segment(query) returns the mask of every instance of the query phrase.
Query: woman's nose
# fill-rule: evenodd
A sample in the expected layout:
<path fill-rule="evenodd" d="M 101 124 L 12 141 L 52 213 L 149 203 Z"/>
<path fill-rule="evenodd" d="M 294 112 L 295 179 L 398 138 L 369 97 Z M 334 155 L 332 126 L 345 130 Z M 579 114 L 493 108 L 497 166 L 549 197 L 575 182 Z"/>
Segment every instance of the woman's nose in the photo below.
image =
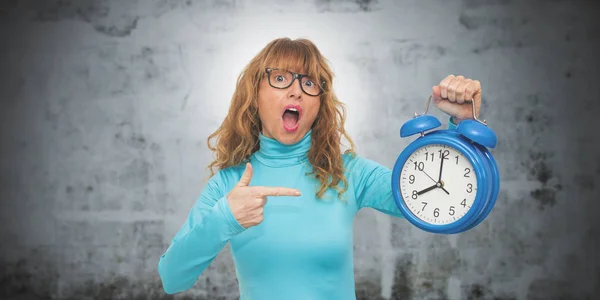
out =
<path fill-rule="evenodd" d="M 289 93 L 290 97 L 298 98 L 301 99 L 303 91 L 302 90 L 300 84 L 301 84 L 301 80 L 294 80 L 294 82 L 292 84 L 289 89 Z"/>

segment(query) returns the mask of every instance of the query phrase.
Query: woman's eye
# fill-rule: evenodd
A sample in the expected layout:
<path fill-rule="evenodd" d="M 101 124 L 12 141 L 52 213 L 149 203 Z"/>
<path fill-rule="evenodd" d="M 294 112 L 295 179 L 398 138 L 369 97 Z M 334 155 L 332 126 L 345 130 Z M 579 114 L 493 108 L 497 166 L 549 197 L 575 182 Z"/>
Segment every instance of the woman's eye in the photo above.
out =
<path fill-rule="evenodd" d="M 311 81 L 309 80 L 305 82 L 305 85 L 309 86 L 307 87 L 312 87 L 314 83 Z"/>
<path fill-rule="evenodd" d="M 276 80 L 281 82 L 282 81 L 284 80 L 284 77 L 280 75 L 279 75 L 275 77 Z"/>

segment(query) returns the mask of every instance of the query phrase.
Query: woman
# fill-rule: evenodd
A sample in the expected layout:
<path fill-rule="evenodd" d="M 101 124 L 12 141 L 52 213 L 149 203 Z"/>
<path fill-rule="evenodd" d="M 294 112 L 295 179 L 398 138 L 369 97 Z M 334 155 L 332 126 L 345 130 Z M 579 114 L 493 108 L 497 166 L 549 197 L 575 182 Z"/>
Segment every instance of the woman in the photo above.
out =
<path fill-rule="evenodd" d="M 211 176 L 185 222 L 160 260 L 157 268 L 165 291 L 170 294 L 188 290 L 229 241 L 240 288 L 240 299 L 355 299 L 353 256 L 353 219 L 360 208 L 370 207 L 394 217 L 403 217 L 394 201 L 391 191 L 391 170 L 373 161 L 354 154 L 353 143 L 344 129 L 345 116 L 343 106 L 332 90 L 333 75 L 324 58 L 314 44 L 304 39 L 292 40 L 285 38 L 272 41 L 250 62 L 239 77 L 228 115 L 219 129 L 209 137 L 209 148 L 216 152 L 216 160 L 210 164 Z M 460 105 L 473 97 L 479 112 L 481 87 L 478 81 L 450 75 L 433 88 L 434 105 L 451 116 L 450 128 L 464 119 L 472 117 L 471 105 Z M 342 154 L 341 137 L 348 139 L 350 148 Z M 217 139 L 216 146 L 210 146 L 213 138 Z"/>

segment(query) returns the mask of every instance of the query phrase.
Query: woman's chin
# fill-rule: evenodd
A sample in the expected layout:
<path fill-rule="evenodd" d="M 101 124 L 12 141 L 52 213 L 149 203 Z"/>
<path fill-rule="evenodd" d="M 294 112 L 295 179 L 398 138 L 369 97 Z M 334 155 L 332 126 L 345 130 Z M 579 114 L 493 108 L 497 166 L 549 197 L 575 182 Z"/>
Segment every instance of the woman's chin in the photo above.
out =
<path fill-rule="evenodd" d="M 293 128 L 288 128 L 284 126 L 283 130 L 280 131 L 281 133 L 278 140 L 282 143 L 285 144 L 294 144 L 296 143 L 303 138 L 306 131 L 301 127 L 297 125 Z"/>

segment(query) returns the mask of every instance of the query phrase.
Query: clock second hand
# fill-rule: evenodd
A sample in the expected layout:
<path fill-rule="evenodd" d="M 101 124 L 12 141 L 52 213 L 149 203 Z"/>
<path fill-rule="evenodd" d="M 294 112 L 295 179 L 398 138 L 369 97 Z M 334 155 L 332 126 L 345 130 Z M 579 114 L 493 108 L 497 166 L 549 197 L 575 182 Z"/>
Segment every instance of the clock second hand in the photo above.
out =
<path fill-rule="evenodd" d="M 428 174 L 423 170 L 425 169 L 421 170 L 424 174 L 428 176 L 433 182 L 437 183 L 439 182 L 434 179 Z"/>

